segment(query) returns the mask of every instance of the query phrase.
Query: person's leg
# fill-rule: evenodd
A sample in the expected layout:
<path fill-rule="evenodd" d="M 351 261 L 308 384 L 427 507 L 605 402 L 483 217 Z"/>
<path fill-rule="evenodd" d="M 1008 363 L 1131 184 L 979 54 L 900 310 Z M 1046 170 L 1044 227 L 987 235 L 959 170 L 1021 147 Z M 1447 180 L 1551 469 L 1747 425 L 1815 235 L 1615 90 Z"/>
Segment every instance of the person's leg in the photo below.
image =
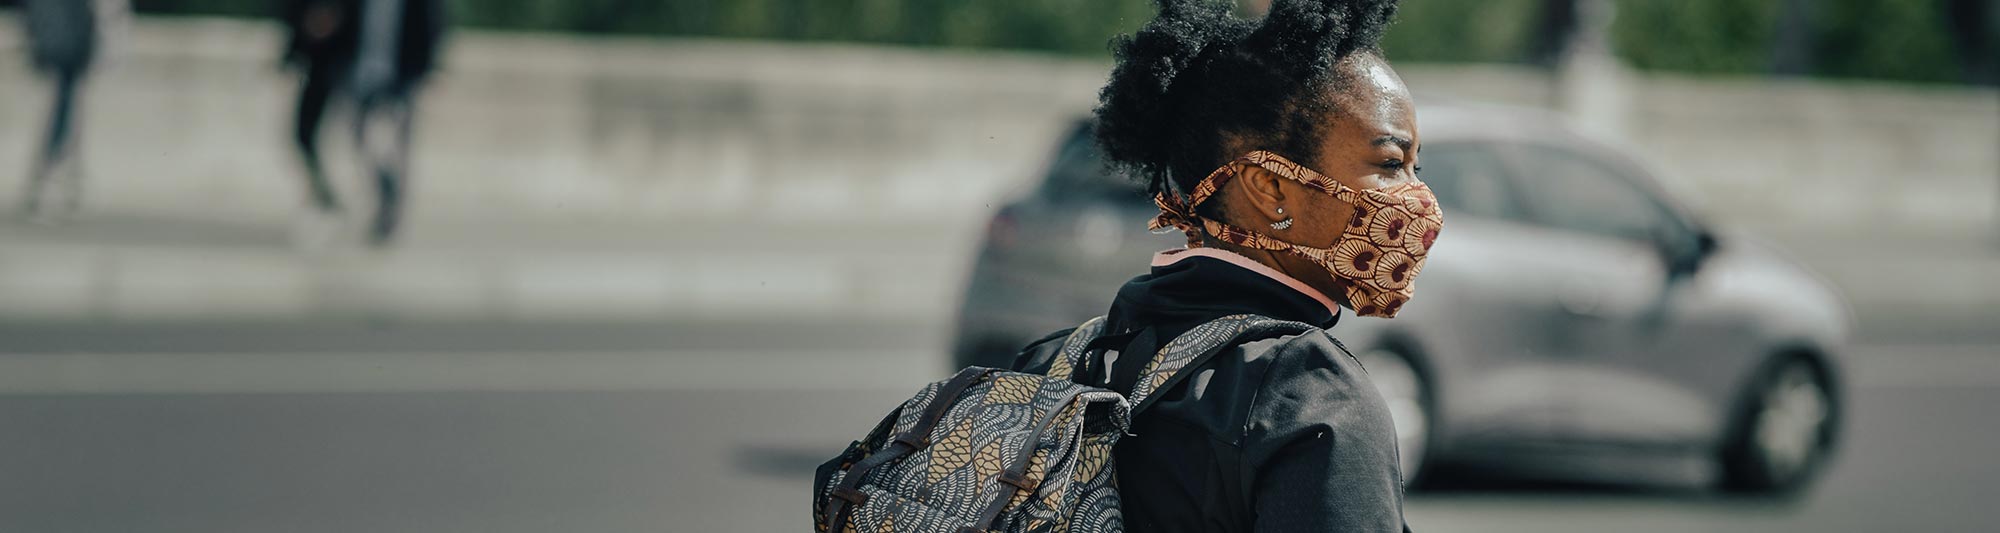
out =
<path fill-rule="evenodd" d="M 384 244 L 392 237 L 399 225 L 406 197 L 412 126 L 414 112 L 410 92 L 398 90 L 387 93 L 379 97 L 375 107 L 379 118 L 389 122 L 381 126 L 387 130 L 377 130 L 391 138 L 377 141 L 386 141 L 377 152 L 374 166 L 378 197 L 378 209 L 370 238 L 377 244 Z"/>
<path fill-rule="evenodd" d="M 395 91 L 383 90 L 359 96 L 354 118 L 355 142 L 362 157 L 363 167 L 374 179 L 377 196 L 377 207 L 370 231 L 370 241 L 377 245 L 385 244 L 393 234 L 398 222 L 402 197 L 400 170 L 397 163 L 404 142 L 398 136 L 403 129 L 400 116 L 403 100 Z"/>
<path fill-rule="evenodd" d="M 32 215 L 38 212 L 49 180 L 53 177 L 55 171 L 66 159 L 72 143 L 73 129 L 71 125 L 72 110 L 80 73 L 64 70 L 54 75 L 54 92 L 48 128 L 42 148 L 31 171 L 23 199 L 23 209 Z"/>
<path fill-rule="evenodd" d="M 79 117 L 83 101 L 81 93 L 85 91 L 87 77 L 83 71 L 71 78 L 66 105 L 67 123 L 64 133 L 65 137 L 60 155 L 61 166 L 66 169 L 64 178 L 60 179 L 58 183 L 62 191 L 61 214 L 72 215 L 79 211 L 83 193 L 84 173 L 83 147 L 81 140 L 81 123 Z"/>
<path fill-rule="evenodd" d="M 339 209 L 338 199 L 324 171 L 317 144 L 320 125 L 338 78 L 323 69 L 316 68 L 308 71 L 302 84 L 295 121 L 295 140 L 304 165 L 308 182 L 310 198 L 314 206 L 324 211 L 334 211 Z"/>

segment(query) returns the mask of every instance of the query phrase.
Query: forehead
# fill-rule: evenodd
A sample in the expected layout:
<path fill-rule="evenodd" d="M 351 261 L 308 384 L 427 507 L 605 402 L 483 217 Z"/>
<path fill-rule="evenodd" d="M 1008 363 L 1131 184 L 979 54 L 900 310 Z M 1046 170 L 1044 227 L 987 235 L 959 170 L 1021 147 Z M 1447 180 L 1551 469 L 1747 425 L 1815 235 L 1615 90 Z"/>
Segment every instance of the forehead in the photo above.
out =
<path fill-rule="evenodd" d="M 1372 54 L 1354 54 L 1336 64 L 1338 82 L 1331 88 L 1337 111 L 1335 120 L 1339 122 L 1334 129 L 1335 135 L 1372 138 L 1387 134 L 1413 139 L 1416 127 L 1414 104 L 1407 87 L 1387 62 Z"/>

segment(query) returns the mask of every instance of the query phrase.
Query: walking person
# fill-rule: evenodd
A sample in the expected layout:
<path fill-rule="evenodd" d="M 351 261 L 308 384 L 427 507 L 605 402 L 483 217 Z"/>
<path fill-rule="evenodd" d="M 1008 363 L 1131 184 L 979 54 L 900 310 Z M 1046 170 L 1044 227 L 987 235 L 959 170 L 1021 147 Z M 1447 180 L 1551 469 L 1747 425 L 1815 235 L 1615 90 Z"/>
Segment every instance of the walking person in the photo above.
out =
<path fill-rule="evenodd" d="M 284 57 L 286 65 L 301 69 L 302 78 L 295 116 L 294 141 L 302 159 L 309 192 L 309 204 L 317 218 L 331 221 L 339 218 L 342 207 L 327 177 L 319 151 L 318 134 L 323 117 L 336 88 L 352 66 L 358 33 L 356 29 L 360 0 L 293 0 L 285 12 L 284 22 L 290 34 Z"/>
<path fill-rule="evenodd" d="M 78 155 L 79 131 L 76 118 L 79 96 L 88 73 L 100 54 L 109 21 L 124 14 L 123 0 L 26 0 L 23 4 L 29 51 L 34 68 L 52 80 L 53 94 L 46 133 L 29 171 L 22 200 L 22 213 L 33 220 L 49 222 L 75 212 L 80 204 L 83 173 Z"/>
<path fill-rule="evenodd" d="M 1361 316 L 1395 317 L 1414 294 L 1416 278 L 1445 221 L 1435 197 L 1416 175 L 1421 143 L 1410 93 L 1376 47 L 1396 8 L 1395 0 L 1274 0 L 1260 20 L 1238 18 L 1230 1 L 1158 0 L 1159 16 L 1113 46 L 1116 64 L 1100 96 L 1095 135 L 1106 161 L 1148 184 L 1159 210 L 1151 228 L 1184 232 L 1187 245 L 1155 255 L 1149 271 L 1118 290 L 1105 315 L 1029 344 L 1008 370 L 975 366 L 925 387 L 814 473 L 813 520 L 817 531 L 991 532 L 1406 532 L 1396 430 L 1388 406 L 1358 360 L 1329 332 L 1346 308 Z"/>
<path fill-rule="evenodd" d="M 1073 371 L 1079 382 L 1132 392 L 1151 354 L 1205 323 L 1233 315 L 1253 315 L 1310 324 L 1311 331 L 1239 344 L 1179 372 L 1194 375 L 1133 416 L 1130 433 L 1114 447 L 1124 530 L 1150 532 L 1298 532 L 1405 531 L 1396 435 L 1387 407 L 1361 366 L 1329 332 L 1346 309 L 1363 316 L 1393 317 L 1414 294 L 1414 280 L 1444 221 L 1434 197 L 1417 177 L 1421 140 L 1409 91 L 1376 47 L 1395 10 L 1394 0 L 1275 0 L 1263 20 L 1237 19 L 1225 4 L 1198 0 L 1160 0 L 1160 16 L 1115 46 L 1117 62 L 1096 111 L 1098 143 L 1112 164 L 1147 183 L 1161 211 L 1151 227 L 1186 233 L 1188 245 L 1155 255 L 1150 272 L 1132 279 L 1113 297 L 1087 370 Z M 1028 347 L 1015 366 L 1028 373 L 1046 372 L 1056 363 L 1061 335 Z"/>
<path fill-rule="evenodd" d="M 447 22 L 441 0 L 297 0 L 286 15 L 293 34 L 286 57 L 305 71 L 299 100 L 295 136 L 307 172 L 310 204 L 324 217 L 337 219 L 342 208 L 322 165 L 317 144 L 319 124 L 333 95 L 344 93 L 352 98 L 355 146 L 374 187 L 378 202 L 368 233 L 371 244 L 385 245 L 398 229 L 406 197 L 416 93 L 434 68 Z"/>

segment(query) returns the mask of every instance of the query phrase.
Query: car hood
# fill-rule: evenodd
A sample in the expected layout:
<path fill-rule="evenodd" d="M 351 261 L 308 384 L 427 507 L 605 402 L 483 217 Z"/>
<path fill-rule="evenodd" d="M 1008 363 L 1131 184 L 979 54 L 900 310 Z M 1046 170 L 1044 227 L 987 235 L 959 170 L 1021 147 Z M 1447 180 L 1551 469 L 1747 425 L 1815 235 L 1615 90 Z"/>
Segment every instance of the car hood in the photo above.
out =
<path fill-rule="evenodd" d="M 1767 334 L 1832 345 L 1845 342 L 1853 329 L 1853 312 L 1834 286 L 1822 276 L 1809 270 L 1772 242 L 1751 233 L 1732 231 L 1721 236 L 1719 248 L 1703 265 L 1699 277 L 1709 292 L 1731 304 L 1752 309 L 1768 324 Z"/>

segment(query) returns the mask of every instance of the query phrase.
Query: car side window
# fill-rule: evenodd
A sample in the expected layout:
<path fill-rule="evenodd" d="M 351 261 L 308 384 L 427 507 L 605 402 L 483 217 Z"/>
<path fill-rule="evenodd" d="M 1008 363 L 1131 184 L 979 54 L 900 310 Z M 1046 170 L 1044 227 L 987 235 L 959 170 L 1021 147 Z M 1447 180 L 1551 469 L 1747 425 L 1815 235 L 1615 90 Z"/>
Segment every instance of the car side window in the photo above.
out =
<path fill-rule="evenodd" d="M 1615 166 L 1575 151 L 1548 146 L 1524 145 L 1519 150 L 1520 181 L 1524 195 L 1534 207 L 1538 220 L 1559 228 L 1626 239 L 1649 240 L 1671 220 L 1664 208 L 1650 193 L 1640 188 Z"/>
<path fill-rule="evenodd" d="M 1482 217 L 1511 220 L 1520 218 L 1521 210 L 1516 202 L 1505 174 L 1506 166 L 1494 150 L 1480 142 L 1432 143 L 1425 146 L 1417 162 L 1422 168 L 1420 179 L 1431 188 L 1448 217 L 1461 214 Z"/>

